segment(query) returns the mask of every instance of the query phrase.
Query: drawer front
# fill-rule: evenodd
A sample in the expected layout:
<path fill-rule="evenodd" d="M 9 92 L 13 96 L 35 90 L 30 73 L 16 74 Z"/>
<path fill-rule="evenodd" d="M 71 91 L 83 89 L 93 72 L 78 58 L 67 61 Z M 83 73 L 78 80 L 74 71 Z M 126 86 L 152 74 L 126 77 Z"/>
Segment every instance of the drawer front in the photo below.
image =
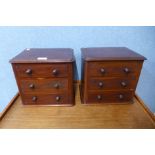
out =
<path fill-rule="evenodd" d="M 35 80 L 31 79 L 33 80 L 29 79 L 27 80 L 25 79 L 20 81 L 21 89 L 23 93 L 44 93 L 42 94 L 48 93 L 59 92 L 63 92 L 68 90 L 68 81 L 67 79 L 57 78 L 52 79 L 54 78 L 50 79 L 37 79 Z"/>
<path fill-rule="evenodd" d="M 107 103 L 105 102 L 109 103 L 108 102 L 112 103 L 113 101 L 113 103 L 118 102 L 123 102 L 130 101 L 132 98 L 134 94 L 134 92 L 132 91 L 103 91 L 105 92 L 101 91 L 103 92 L 93 92 L 95 93 L 89 92 L 88 95 L 88 103 Z"/>
<path fill-rule="evenodd" d="M 124 76 L 122 77 L 135 76 L 139 76 L 140 71 L 142 66 L 142 62 L 140 61 L 108 61 L 106 62 L 88 62 L 88 71 L 87 69 L 88 76 L 99 77 L 108 77 L 110 76 L 117 77 Z"/>
<path fill-rule="evenodd" d="M 69 72 L 68 69 L 69 71 L 68 67 L 68 64 L 15 64 L 14 68 L 17 73 L 19 77 L 36 77 L 40 78 L 51 77 L 67 77 Z"/>
<path fill-rule="evenodd" d="M 128 78 L 90 78 L 88 82 L 88 90 L 109 90 L 124 89 L 132 89 L 134 90 L 136 86 L 137 80 L 137 78 L 135 77 L 132 77 Z"/>
<path fill-rule="evenodd" d="M 68 101 L 67 94 L 51 94 L 41 95 L 35 94 L 31 95 L 26 94 L 22 96 L 23 104 L 30 105 L 55 105 L 68 104 Z"/>

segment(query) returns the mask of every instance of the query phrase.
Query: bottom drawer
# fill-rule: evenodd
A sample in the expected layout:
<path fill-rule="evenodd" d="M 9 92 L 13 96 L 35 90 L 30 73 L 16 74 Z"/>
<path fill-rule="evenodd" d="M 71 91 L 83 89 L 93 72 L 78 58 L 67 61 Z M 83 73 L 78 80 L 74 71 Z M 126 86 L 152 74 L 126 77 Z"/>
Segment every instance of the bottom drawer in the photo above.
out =
<path fill-rule="evenodd" d="M 132 91 L 101 91 L 103 92 L 88 93 L 88 99 L 86 103 L 109 103 L 107 102 L 111 103 L 115 103 L 124 102 L 130 101 L 133 98 L 134 94 L 134 92 Z"/>
<path fill-rule="evenodd" d="M 58 105 L 65 104 L 69 104 L 68 102 L 68 98 L 67 96 L 69 95 L 65 94 L 55 94 L 39 95 L 35 94 L 33 95 L 25 94 L 27 95 L 23 95 L 22 98 L 23 104 L 30 105 Z"/>

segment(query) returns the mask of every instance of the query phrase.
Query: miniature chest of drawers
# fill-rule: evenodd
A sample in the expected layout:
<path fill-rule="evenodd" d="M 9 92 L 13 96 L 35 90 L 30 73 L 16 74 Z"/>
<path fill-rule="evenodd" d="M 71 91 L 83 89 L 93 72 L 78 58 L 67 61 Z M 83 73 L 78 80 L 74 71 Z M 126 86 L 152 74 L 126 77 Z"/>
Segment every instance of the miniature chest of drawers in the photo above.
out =
<path fill-rule="evenodd" d="M 86 104 L 99 103 L 127 103 L 131 101 L 132 101 L 135 91 L 141 70 L 143 63 L 143 62 L 146 58 L 139 54 L 127 48 L 123 47 L 105 47 L 103 48 L 83 48 L 81 49 L 82 53 L 82 64 L 81 73 L 82 71 L 81 78 L 82 79 L 81 86 L 81 98 L 82 102 Z"/>
<path fill-rule="evenodd" d="M 73 72 L 74 64 L 74 59 L 73 50 L 71 49 L 64 48 L 57 49 L 59 48 L 53 49 L 37 49 L 33 48 L 31 49 L 27 49 L 25 50 L 10 61 L 12 65 L 16 80 L 18 86 L 22 101 L 24 105 L 52 105 L 65 106 L 73 105 L 74 103 L 74 93 L 73 78 L 74 70 Z"/>

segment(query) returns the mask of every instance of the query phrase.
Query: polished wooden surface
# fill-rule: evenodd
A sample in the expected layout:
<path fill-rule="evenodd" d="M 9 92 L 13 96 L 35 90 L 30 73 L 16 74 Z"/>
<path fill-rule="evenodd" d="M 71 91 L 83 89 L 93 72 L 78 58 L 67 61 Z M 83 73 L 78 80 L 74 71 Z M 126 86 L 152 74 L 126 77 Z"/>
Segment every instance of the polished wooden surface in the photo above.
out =
<path fill-rule="evenodd" d="M 145 128 L 155 128 L 155 123 L 152 118 L 148 114 L 135 97 L 133 104 L 117 105 L 85 105 L 81 104 L 78 86 L 76 88 L 76 105 L 71 107 L 58 107 L 26 106 L 22 105 L 20 96 L 3 118 L 0 123 L 0 128 L 89 128 Z"/>
<path fill-rule="evenodd" d="M 29 48 L 31 49 L 26 49 L 22 52 L 16 56 L 12 59 L 9 61 L 12 63 L 25 63 L 29 62 L 34 63 L 41 63 L 54 62 L 58 63 L 56 62 L 73 62 L 74 60 L 73 49 L 67 48 Z"/>
<path fill-rule="evenodd" d="M 83 53 L 83 58 L 87 61 L 97 61 L 95 60 L 99 61 L 102 60 L 100 61 L 106 60 L 104 61 L 109 60 L 145 60 L 147 59 L 143 56 L 139 54 L 128 48 L 124 47 L 93 47 L 89 48 L 83 48 L 81 49 Z"/>

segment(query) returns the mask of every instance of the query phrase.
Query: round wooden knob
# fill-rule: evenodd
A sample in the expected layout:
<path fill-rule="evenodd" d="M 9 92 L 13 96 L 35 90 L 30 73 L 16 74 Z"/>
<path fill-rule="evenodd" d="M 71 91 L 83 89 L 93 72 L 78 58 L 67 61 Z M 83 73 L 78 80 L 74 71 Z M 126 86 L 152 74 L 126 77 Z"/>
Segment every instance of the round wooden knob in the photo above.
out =
<path fill-rule="evenodd" d="M 53 87 L 58 89 L 59 88 L 59 84 L 57 83 L 56 83 L 53 85 L 55 86 Z"/>
<path fill-rule="evenodd" d="M 35 96 L 33 96 L 32 99 L 33 102 L 37 101 L 37 97 Z"/>
<path fill-rule="evenodd" d="M 32 74 L 32 69 L 28 69 L 24 72 L 29 75 Z"/>
<path fill-rule="evenodd" d="M 100 100 L 102 99 L 102 96 L 101 95 L 97 95 L 97 99 Z"/>
<path fill-rule="evenodd" d="M 61 97 L 60 99 L 60 96 L 56 96 L 55 100 L 56 98 L 56 101 L 60 101 Z"/>
<path fill-rule="evenodd" d="M 98 85 L 101 89 L 103 86 L 103 82 L 99 82 Z"/>
<path fill-rule="evenodd" d="M 34 84 L 30 84 L 29 87 L 30 89 L 34 89 L 35 87 L 35 85 Z"/>
<path fill-rule="evenodd" d="M 52 73 L 53 75 L 57 75 L 58 74 L 58 70 L 57 69 L 53 69 Z"/>
<path fill-rule="evenodd" d="M 126 82 L 122 81 L 124 82 L 121 82 L 121 84 L 124 88 L 125 87 L 127 86 Z"/>
<path fill-rule="evenodd" d="M 128 68 L 124 68 L 124 72 L 127 73 L 129 73 L 130 72 Z"/>
<path fill-rule="evenodd" d="M 121 93 L 119 96 L 119 99 L 123 99 L 124 97 Z"/>
<path fill-rule="evenodd" d="M 105 73 L 105 69 L 103 68 L 101 68 L 100 71 L 103 75 Z"/>

